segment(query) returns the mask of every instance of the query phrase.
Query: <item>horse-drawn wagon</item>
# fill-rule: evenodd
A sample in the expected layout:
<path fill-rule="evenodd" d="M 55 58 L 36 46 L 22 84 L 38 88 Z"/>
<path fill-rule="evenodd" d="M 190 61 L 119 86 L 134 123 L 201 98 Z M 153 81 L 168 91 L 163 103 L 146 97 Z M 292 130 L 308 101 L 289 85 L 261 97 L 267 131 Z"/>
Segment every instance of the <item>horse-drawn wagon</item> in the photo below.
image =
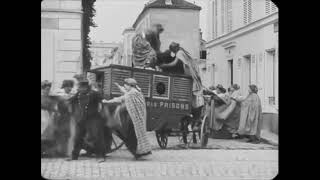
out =
<path fill-rule="evenodd" d="M 115 83 L 122 84 L 125 78 L 134 78 L 138 83 L 138 85 L 141 89 L 146 101 L 147 117 L 146 127 L 147 131 L 155 131 L 158 143 L 161 148 L 166 148 L 168 141 L 168 136 L 182 136 L 186 144 L 186 135 L 191 132 L 197 133 L 188 127 L 195 122 L 197 118 L 201 123 L 200 116 L 196 117 L 191 115 L 193 109 L 192 106 L 192 79 L 190 76 L 164 73 L 152 70 L 143 69 L 117 65 L 109 65 L 111 66 L 94 69 L 89 72 L 96 74 L 96 81 L 102 85 L 102 91 L 104 98 L 109 99 L 122 95 Z M 197 131 L 199 133 L 202 145 L 206 145 L 208 136 L 206 134 L 206 123 L 201 124 L 198 123 L 199 127 Z"/>

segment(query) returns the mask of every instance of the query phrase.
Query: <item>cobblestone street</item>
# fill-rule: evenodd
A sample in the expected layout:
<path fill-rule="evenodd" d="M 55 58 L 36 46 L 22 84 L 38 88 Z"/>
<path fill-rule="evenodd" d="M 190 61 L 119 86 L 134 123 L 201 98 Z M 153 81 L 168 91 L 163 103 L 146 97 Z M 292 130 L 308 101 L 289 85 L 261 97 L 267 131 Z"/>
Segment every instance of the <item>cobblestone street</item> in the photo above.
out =
<path fill-rule="evenodd" d="M 107 161 L 103 163 L 97 163 L 96 159 L 82 157 L 77 161 L 68 162 L 61 158 L 49 159 L 41 159 L 41 173 L 43 177 L 51 179 L 109 179 L 113 180 L 120 179 L 149 179 L 152 177 L 153 180 L 160 179 L 162 180 L 167 179 L 225 179 L 271 179 L 276 176 L 278 169 L 278 152 L 277 147 L 265 144 L 251 144 L 243 142 L 231 140 L 224 140 L 210 139 L 208 147 L 214 147 L 211 149 L 185 149 L 177 148 L 178 141 L 178 137 L 169 137 L 168 149 L 163 150 L 158 147 L 152 133 L 149 133 L 150 140 L 153 144 L 153 154 L 140 161 L 135 161 L 132 156 L 127 150 L 123 149 L 114 152 L 107 157 Z M 218 147 L 221 149 L 216 149 Z"/>

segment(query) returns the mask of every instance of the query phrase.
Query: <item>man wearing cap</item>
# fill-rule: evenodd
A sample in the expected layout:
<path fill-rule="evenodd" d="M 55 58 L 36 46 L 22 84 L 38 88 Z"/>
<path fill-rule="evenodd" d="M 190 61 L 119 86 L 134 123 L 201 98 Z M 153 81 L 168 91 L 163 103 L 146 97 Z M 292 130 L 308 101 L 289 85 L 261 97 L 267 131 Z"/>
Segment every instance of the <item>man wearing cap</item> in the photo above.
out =
<path fill-rule="evenodd" d="M 146 124 L 145 126 L 146 118 L 146 106 L 145 99 L 140 89 L 137 85 L 136 79 L 128 78 L 124 80 L 124 87 L 120 86 L 121 85 L 115 84 L 119 87 L 120 91 L 124 93 L 124 95 L 119 97 L 114 98 L 110 100 L 103 100 L 103 103 L 118 103 L 124 105 L 130 117 L 129 119 L 123 118 L 120 119 L 122 128 L 127 134 L 122 138 L 129 150 L 135 157 L 137 159 L 143 156 L 151 154 L 151 146 L 148 139 L 146 132 Z"/>
<path fill-rule="evenodd" d="M 105 155 L 110 149 L 112 138 L 110 129 L 105 129 L 105 121 L 101 116 L 99 112 L 99 105 L 102 99 L 101 95 L 97 92 L 90 89 L 89 81 L 84 77 L 79 78 L 78 91 L 74 96 L 69 99 L 69 100 L 72 105 L 73 113 L 76 123 L 74 143 L 72 153 L 71 159 L 67 160 L 77 160 L 79 156 L 80 151 L 84 146 L 84 139 L 87 134 L 90 141 L 94 147 L 96 155 L 101 158 L 100 162 L 105 161 Z M 104 136 L 105 130 L 109 131 L 109 136 Z M 107 137 L 109 139 L 104 139 Z"/>

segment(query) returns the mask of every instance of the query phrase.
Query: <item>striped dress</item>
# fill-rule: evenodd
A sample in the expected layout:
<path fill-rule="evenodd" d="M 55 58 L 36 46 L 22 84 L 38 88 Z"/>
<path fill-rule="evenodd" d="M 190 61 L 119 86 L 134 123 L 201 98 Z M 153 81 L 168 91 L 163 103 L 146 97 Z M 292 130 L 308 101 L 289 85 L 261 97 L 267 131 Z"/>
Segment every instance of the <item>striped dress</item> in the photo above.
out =
<path fill-rule="evenodd" d="M 136 154 L 144 154 L 150 152 L 151 152 L 151 146 L 147 136 L 146 129 L 146 123 L 145 125 L 146 119 L 146 106 L 145 99 L 142 93 L 134 88 L 129 91 L 129 92 L 125 94 L 125 102 L 127 109 L 128 112 L 132 120 L 134 127 L 135 132 L 137 139 L 137 145 Z"/>

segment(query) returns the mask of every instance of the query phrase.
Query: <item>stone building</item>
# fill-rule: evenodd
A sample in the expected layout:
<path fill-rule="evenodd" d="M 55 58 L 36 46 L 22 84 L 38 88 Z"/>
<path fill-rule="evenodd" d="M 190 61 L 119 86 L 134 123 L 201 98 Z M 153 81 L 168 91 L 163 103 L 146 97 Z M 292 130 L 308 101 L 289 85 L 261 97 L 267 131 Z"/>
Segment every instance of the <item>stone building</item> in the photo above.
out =
<path fill-rule="evenodd" d="M 81 0 L 43 0 L 41 3 L 41 80 L 48 80 L 53 82 L 53 89 L 59 88 L 64 79 L 72 79 L 75 73 L 80 73 L 82 70 L 82 43 L 83 39 L 82 30 L 82 7 Z"/>
<path fill-rule="evenodd" d="M 239 84 L 243 95 L 247 94 L 249 84 L 256 84 L 259 89 L 258 94 L 262 100 L 263 112 L 277 112 L 278 108 L 278 16 L 278 10 L 275 4 L 268 0 L 208 0 L 208 41 L 206 45 L 208 55 L 207 60 L 207 75 L 205 80 L 207 84 L 214 85 L 221 84 L 226 87 L 235 83 Z"/>
<path fill-rule="evenodd" d="M 133 27 L 137 33 L 138 33 L 154 24 L 158 23 L 162 24 L 164 28 L 164 32 L 160 36 L 161 46 L 160 50 L 164 51 L 168 49 L 171 42 L 173 41 L 177 42 L 188 51 L 190 52 L 193 57 L 199 59 L 200 44 L 199 39 L 199 15 L 201 7 L 187 1 L 183 0 L 152 0 L 147 3 L 137 18 L 133 25 Z"/>
<path fill-rule="evenodd" d="M 92 58 L 91 65 L 91 69 L 98 68 L 96 67 L 106 66 L 113 63 L 113 57 L 115 53 L 116 49 L 118 49 L 120 45 L 120 43 L 114 43 L 116 42 L 108 43 L 102 41 L 98 42 L 93 41 L 90 47 L 90 50 Z"/>
<path fill-rule="evenodd" d="M 123 53 L 124 51 L 123 58 L 124 58 L 123 63 L 122 65 L 131 66 L 132 66 L 132 38 L 134 37 L 135 33 L 135 29 L 131 27 L 132 28 L 127 28 L 123 31 L 122 36 L 123 34 Z"/>

